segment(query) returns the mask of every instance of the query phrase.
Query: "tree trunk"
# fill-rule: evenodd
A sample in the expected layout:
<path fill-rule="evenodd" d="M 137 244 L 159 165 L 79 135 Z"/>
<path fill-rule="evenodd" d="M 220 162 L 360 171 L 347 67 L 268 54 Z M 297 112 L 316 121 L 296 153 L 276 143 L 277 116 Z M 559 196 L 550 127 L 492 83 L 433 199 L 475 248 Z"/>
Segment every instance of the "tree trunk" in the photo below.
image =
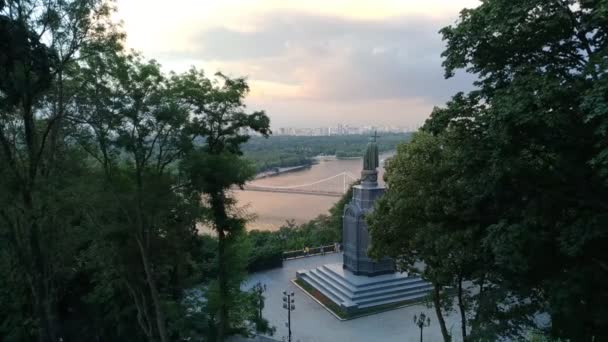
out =
<path fill-rule="evenodd" d="M 228 283 L 226 271 L 226 238 L 225 233 L 222 229 L 218 229 L 218 282 L 220 298 L 219 301 L 219 317 L 217 329 L 217 342 L 223 342 L 225 338 L 228 321 Z"/>
<path fill-rule="evenodd" d="M 462 278 L 463 277 L 459 277 L 458 282 L 458 291 L 457 296 L 459 309 L 461 317 L 461 329 L 463 342 L 467 342 L 467 330 L 466 326 L 467 322 L 466 317 L 466 309 L 463 297 Z"/>
<path fill-rule="evenodd" d="M 45 305 L 46 300 L 43 295 L 44 290 L 39 277 L 34 276 L 34 278 L 30 280 L 32 282 L 31 287 L 36 314 L 38 321 L 38 340 L 41 342 L 52 342 L 56 341 L 56 333 L 52 326 L 52 320 L 49 316 L 50 311 L 48 309 L 48 305 Z"/>
<path fill-rule="evenodd" d="M 137 242 L 139 247 L 143 265 L 146 276 L 146 281 L 148 285 L 150 292 L 151 297 L 155 312 L 157 327 L 159 334 L 161 342 L 168 342 L 169 340 L 168 335 L 166 330 L 164 313 L 162 307 L 159 294 L 156 285 L 154 277 L 153 272 L 149 263 L 146 251 L 141 240 L 137 238 Z"/>
<path fill-rule="evenodd" d="M 441 307 L 441 297 L 440 299 L 441 286 L 433 283 L 434 287 L 432 294 L 432 297 L 437 317 L 441 330 L 444 342 L 450 342 L 451 338 L 447 330 L 446 324 L 443 315 Z"/>
<path fill-rule="evenodd" d="M 23 198 L 27 223 L 27 234 L 29 246 L 24 249 L 29 252 L 28 260 L 23 260 L 26 266 L 26 270 L 30 270 L 30 285 L 34 302 L 36 314 L 38 320 L 39 340 L 44 342 L 49 341 L 56 341 L 58 336 L 57 320 L 55 318 L 56 307 L 54 305 L 52 290 L 49 283 L 45 278 L 47 276 L 46 263 L 40 247 L 39 227 L 34 216 L 34 204 L 32 193 L 26 189 L 23 194 Z"/>
<path fill-rule="evenodd" d="M 216 341 L 221 342 L 225 340 L 229 324 L 229 289 L 227 269 L 227 251 L 228 243 L 226 234 L 228 233 L 228 215 L 226 211 L 225 194 L 221 189 L 220 191 L 210 194 L 211 200 L 211 207 L 213 214 L 215 227 L 218 234 L 218 276 L 219 298 L 217 333 Z"/>
<path fill-rule="evenodd" d="M 478 292 L 476 303 L 477 301 L 477 308 L 473 317 L 471 325 L 471 332 L 475 332 L 478 329 L 480 320 L 481 319 L 480 315 L 481 313 L 479 308 L 483 305 L 484 298 L 483 297 L 486 289 L 485 286 L 485 278 L 486 278 L 485 274 L 480 278 L 479 287 L 479 294 Z"/>
<path fill-rule="evenodd" d="M 136 171 L 137 193 L 137 222 L 139 230 L 135 236 L 139 249 L 146 277 L 146 282 L 149 288 L 153 306 L 155 311 L 157 329 L 159 334 L 160 342 L 168 342 L 169 340 L 167 332 L 164 313 L 158 290 L 156 284 L 153 270 L 150 264 L 148 257 L 149 239 L 150 233 L 146 228 L 146 223 L 144 223 L 143 205 L 142 202 L 143 197 L 142 164 L 136 159 Z M 144 239 L 147 240 L 144 246 Z"/>
<path fill-rule="evenodd" d="M 131 295 L 132 298 L 138 313 L 137 314 L 137 320 L 140 327 L 150 342 L 154 342 L 155 338 L 152 326 L 150 319 L 150 315 L 148 314 L 147 307 L 144 295 L 142 293 L 141 296 L 136 292 L 135 287 L 131 286 L 128 280 L 125 279 L 124 282 Z"/>
<path fill-rule="evenodd" d="M 47 280 L 48 275 L 46 267 L 47 263 L 41 249 L 39 231 L 35 212 L 34 197 L 34 190 L 36 186 L 37 170 L 39 161 L 38 156 L 38 148 L 42 152 L 43 146 L 38 146 L 38 133 L 33 112 L 33 102 L 29 94 L 23 94 L 21 105 L 25 143 L 27 154 L 27 162 L 21 177 L 22 183 L 20 184 L 24 209 L 25 223 L 24 231 L 28 246 L 23 246 L 28 259 L 23 261 L 30 272 L 30 285 L 36 313 L 38 319 L 39 341 L 57 341 L 58 331 L 54 316 L 55 310 L 52 291 Z M 16 163 L 13 168 L 17 170 Z"/>
<path fill-rule="evenodd" d="M 56 309 L 52 291 L 49 287 L 50 285 L 45 280 L 46 274 L 41 254 L 37 245 L 37 234 L 33 233 L 30 237 L 31 248 L 37 248 L 37 251 L 32 251 L 30 257 L 34 258 L 31 266 L 33 271 L 30 276 L 31 288 L 33 300 L 38 320 L 39 341 L 56 341 L 59 333 L 58 323 L 56 317 Z M 33 229 L 38 229 L 34 227 Z"/>

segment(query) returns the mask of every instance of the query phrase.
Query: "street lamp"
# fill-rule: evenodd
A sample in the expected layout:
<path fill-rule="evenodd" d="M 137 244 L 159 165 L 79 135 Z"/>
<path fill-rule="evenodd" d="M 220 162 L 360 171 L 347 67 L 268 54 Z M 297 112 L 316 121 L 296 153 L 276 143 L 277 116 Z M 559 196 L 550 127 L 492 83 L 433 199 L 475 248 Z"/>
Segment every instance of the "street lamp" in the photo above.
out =
<path fill-rule="evenodd" d="M 295 310 L 295 301 L 294 294 L 293 292 L 289 293 L 286 292 L 288 291 L 283 291 L 283 308 L 287 310 L 288 314 L 288 320 L 286 324 L 288 328 L 288 342 L 291 342 L 292 333 L 291 332 L 291 312 Z"/>
<path fill-rule="evenodd" d="M 261 323 L 262 317 L 262 311 L 264 307 L 264 297 L 263 293 L 267 290 L 266 284 L 263 284 L 259 282 L 253 286 L 253 293 L 254 291 L 257 304 L 258 308 L 258 325 L 260 321 Z"/>
<path fill-rule="evenodd" d="M 420 313 L 420 316 L 418 316 L 414 315 L 413 321 L 420 329 L 420 342 L 423 342 L 423 331 L 424 327 L 426 327 L 430 326 L 430 318 L 425 315 L 424 313 Z"/>

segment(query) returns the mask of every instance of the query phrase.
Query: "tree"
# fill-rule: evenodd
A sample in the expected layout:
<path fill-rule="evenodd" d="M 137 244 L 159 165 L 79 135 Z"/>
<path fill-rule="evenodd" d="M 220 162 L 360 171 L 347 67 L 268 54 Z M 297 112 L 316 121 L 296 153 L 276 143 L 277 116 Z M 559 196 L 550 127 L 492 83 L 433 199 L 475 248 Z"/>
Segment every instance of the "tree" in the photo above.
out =
<path fill-rule="evenodd" d="M 195 227 L 197 200 L 180 192 L 180 185 L 177 178 L 177 161 L 192 145 L 192 139 L 186 132 L 189 121 L 187 109 L 179 104 L 179 100 L 172 91 L 170 80 L 165 78 L 156 62 L 144 62 L 140 56 L 117 53 L 92 55 L 81 67 L 80 86 L 84 89 L 73 104 L 81 111 L 73 119 L 79 130 L 79 142 L 98 164 L 103 173 L 105 187 L 118 206 L 109 233 L 115 234 L 118 227 L 126 240 L 119 242 L 125 247 L 118 247 L 118 258 L 110 258 L 115 261 L 112 266 L 124 266 L 118 276 L 129 292 L 137 309 L 138 323 L 148 338 L 168 341 L 167 320 L 161 292 L 160 282 L 170 256 L 174 258 L 180 256 L 179 249 L 185 239 L 196 233 Z M 146 305 L 148 298 L 151 302 L 151 306 Z M 133 264 L 133 258 L 140 262 Z"/>
<path fill-rule="evenodd" d="M 584 341 L 603 338 L 607 322 L 602 288 L 607 284 L 606 257 L 600 246 L 606 242 L 606 232 L 601 223 L 606 216 L 604 150 L 606 43 L 606 4 L 590 1 L 514 1 L 486 0 L 478 8 L 462 10 L 459 22 L 440 31 L 447 42 L 444 65 L 448 78 L 459 68 L 479 75 L 477 89 L 467 94 L 456 94 L 446 107 L 435 109 L 411 147 L 401 147 L 393 172 L 388 173 L 389 190 L 377 209 L 375 233 L 380 241 L 374 248 L 380 252 L 382 245 L 392 246 L 393 255 L 405 255 L 408 266 L 420 259 L 427 264 L 422 276 L 448 275 L 447 279 L 465 279 L 479 286 L 478 295 L 460 297 L 459 281 L 454 283 L 462 319 L 462 336 L 472 340 L 494 339 L 498 336 L 521 336 L 535 314 L 548 313 L 551 317 L 550 333 L 553 337 Z M 429 275 L 430 270 L 456 271 Z M 383 231 L 379 222 L 384 222 L 389 228 Z"/>
<path fill-rule="evenodd" d="M 446 107 L 435 109 L 423 128 L 424 133 L 409 148 L 403 147 L 394 171 L 388 175 L 389 189 L 385 200 L 380 201 L 377 216 L 390 227 L 383 233 L 379 224 L 375 228 L 381 242 L 394 247 L 394 255 L 416 256 L 426 263 L 433 253 L 424 253 L 430 239 L 441 248 L 435 252 L 437 257 L 444 256 L 437 264 L 426 264 L 429 269 L 449 270 L 460 253 L 471 267 L 462 276 L 479 286 L 479 296 L 474 296 L 460 308 L 463 323 L 462 332 L 471 340 L 495 339 L 499 336 L 522 336 L 536 314 L 547 313 L 551 316 L 550 335 L 583 342 L 606 338 L 606 312 L 602 290 L 608 282 L 606 255 L 602 248 L 608 237 L 602 223 L 606 217 L 605 144 L 605 99 L 607 15 L 605 3 L 590 1 L 486 0 L 477 8 L 463 10 L 458 23 L 441 31 L 447 43 L 444 65 L 448 78 L 459 68 L 478 75 L 477 89 L 467 94 L 456 94 Z M 415 235 L 429 231 L 434 226 L 438 232 L 416 242 Z M 406 220 L 403 224 L 379 217 L 381 212 L 392 213 L 392 218 Z M 407 227 L 413 229 L 414 237 L 396 233 Z"/>
<path fill-rule="evenodd" d="M 46 1 L 0 1 L 0 215 L 0 335 L 7 340 L 155 340 L 168 341 L 212 336 L 213 315 L 208 312 L 214 299 L 210 278 L 216 275 L 234 291 L 221 292 L 219 303 L 246 301 L 246 306 L 234 308 L 221 322 L 246 335 L 254 318 L 251 297 L 238 288 L 245 274 L 247 244 L 238 239 L 238 228 L 233 229 L 218 259 L 208 256 L 219 248 L 210 248 L 209 240 L 198 235 L 196 224 L 220 212 L 220 205 L 203 206 L 197 177 L 186 178 L 179 166 L 201 162 L 212 182 L 216 172 L 238 183 L 253 173 L 251 166 L 239 157 L 239 145 L 248 139 L 245 127 L 268 134 L 268 118 L 262 113 L 246 114 L 241 103 L 248 88 L 244 80 L 224 78 L 220 87 L 197 72 L 183 75 L 164 75 L 157 63 L 124 51 L 120 43 L 124 35 L 115 29 L 110 18 L 113 3 L 102 0 Z M 184 289 L 196 286 L 203 291 L 204 299 Z M 236 218 L 223 226 L 242 225 L 242 218 Z M 218 260 L 218 268 L 205 264 Z M 223 198 L 214 191 L 214 200 Z M 196 112 L 198 104 L 206 107 Z"/>
<path fill-rule="evenodd" d="M 450 341 L 451 337 L 446 326 L 444 314 L 452 309 L 452 301 L 444 295 L 446 288 L 456 283 L 455 279 L 463 275 L 462 263 L 456 261 L 455 251 L 464 251 L 461 245 L 456 248 L 450 229 L 458 229 L 458 204 L 451 202 L 455 187 L 452 183 L 452 171 L 448 155 L 453 152 L 440 139 L 424 133 L 418 133 L 409 144 L 399 145 L 397 153 L 386 166 L 385 176 L 389 190 L 379 200 L 373 213 L 367 217 L 372 243 L 370 255 L 380 258 L 386 255 L 393 257 L 398 261 L 397 267 L 405 271 L 420 273 L 422 277 L 433 284 L 434 290 L 431 295 L 444 341 Z"/>
<path fill-rule="evenodd" d="M 0 39 L 3 47 L 0 56 L 0 173 L 8 177 L 1 183 L 0 196 L 0 223 L 9 242 L 10 255 L 24 271 L 23 286 L 29 289 L 28 301 L 32 303 L 35 318 L 36 336 L 42 341 L 57 340 L 62 334 L 58 314 L 59 285 L 63 280 L 61 272 L 67 264 L 61 257 L 62 240 L 61 229 L 73 226 L 76 221 L 69 221 L 69 215 L 80 216 L 60 190 L 72 184 L 62 182 L 62 177 L 75 176 L 70 171 L 78 172 L 80 166 L 68 150 L 63 123 L 66 111 L 65 102 L 69 94 L 64 87 L 66 79 L 64 73 L 78 56 L 81 46 L 97 44 L 102 41 L 111 45 L 117 43 L 121 37 L 108 21 L 109 5 L 103 1 L 9 1 L 0 2 Z M 71 210 L 69 214 L 62 210 Z"/>
<path fill-rule="evenodd" d="M 400 146 L 396 155 L 387 166 L 386 178 L 388 189 L 369 218 L 371 236 L 374 242 L 370 254 L 380 257 L 387 254 L 398 260 L 398 266 L 402 269 L 420 274 L 435 286 L 431 297 L 445 341 L 450 339 L 443 315 L 454 309 L 454 297 L 461 320 L 460 331 L 463 340 L 480 339 L 494 339 L 498 336 L 518 338 L 531 317 L 527 313 L 525 303 L 514 303 L 508 293 L 496 285 L 501 279 L 492 269 L 493 261 L 491 251 L 484 247 L 485 230 L 483 225 L 489 218 L 482 216 L 483 203 L 478 203 L 476 197 L 483 187 L 473 175 L 478 175 L 478 170 L 472 166 L 480 162 L 462 151 L 462 138 L 456 129 L 437 136 L 424 132 L 417 133 L 411 142 Z"/>
<path fill-rule="evenodd" d="M 457 108 L 452 104 L 445 110 L 436 111 L 424 128 L 439 134 L 457 126 L 471 139 L 462 145 L 470 158 L 478 161 L 477 183 L 483 182 L 475 198 L 484 206 L 482 214 L 492 220 L 482 223 L 487 235 L 483 243 L 490 248 L 495 269 L 500 276 L 500 286 L 525 301 L 533 302 L 539 311 L 550 313 L 552 322 L 550 330 L 553 336 L 581 341 L 605 338 L 606 314 L 602 289 L 608 281 L 606 254 L 600 246 L 606 243 L 607 234 L 601 223 L 606 216 L 605 147 L 605 96 L 597 96 L 604 88 L 606 76 L 607 20 L 605 3 L 592 1 L 485 1 L 477 8 L 463 11 L 458 24 L 441 30 L 448 47 L 444 53 L 446 74 L 450 77 L 457 68 L 479 74 L 478 89 L 457 102 L 468 105 Z"/>
<path fill-rule="evenodd" d="M 270 133 L 268 117 L 262 112 L 246 113 L 243 101 L 249 89 L 245 79 L 241 78 L 232 79 L 220 73 L 215 74 L 219 81 L 215 84 L 194 68 L 187 73 L 175 78 L 177 90 L 195 117 L 191 129 L 195 136 L 205 139 L 203 145 L 191 151 L 182 163 L 181 168 L 186 178 L 190 180 L 192 192 L 203 196 L 209 219 L 206 223 L 218 233 L 218 283 L 219 297 L 217 321 L 217 340 L 222 342 L 229 331 L 230 304 L 238 290 L 239 282 L 230 282 L 230 273 L 228 261 L 231 257 L 231 246 L 237 241 L 244 229 L 245 220 L 235 208 L 235 201 L 230 195 L 229 190 L 234 186 L 241 186 L 255 175 L 254 167 L 241 157 L 241 145 L 248 140 L 250 131 L 258 132 L 266 136 Z"/>
<path fill-rule="evenodd" d="M 339 201 L 334 204 L 329 210 L 328 226 L 335 232 L 335 237 L 333 242 L 342 241 L 343 231 L 343 224 L 344 206 L 352 200 L 353 194 L 353 186 L 358 184 L 361 182 L 357 181 L 351 185 L 347 192 L 341 197 Z"/>

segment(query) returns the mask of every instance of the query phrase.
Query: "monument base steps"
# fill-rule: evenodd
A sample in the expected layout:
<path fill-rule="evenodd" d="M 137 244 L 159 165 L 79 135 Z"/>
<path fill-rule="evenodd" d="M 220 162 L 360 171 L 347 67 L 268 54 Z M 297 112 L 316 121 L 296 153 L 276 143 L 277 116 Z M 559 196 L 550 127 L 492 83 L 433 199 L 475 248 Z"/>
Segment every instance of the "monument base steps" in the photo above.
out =
<path fill-rule="evenodd" d="M 304 281 L 338 305 L 341 309 L 350 314 L 356 314 L 359 310 L 404 302 L 424 300 L 432 290 L 432 285 L 419 277 L 402 273 L 394 273 L 371 277 L 354 275 L 351 271 L 343 269 L 342 264 L 337 263 L 324 265 L 310 270 L 301 270 L 296 272 L 297 279 Z"/>

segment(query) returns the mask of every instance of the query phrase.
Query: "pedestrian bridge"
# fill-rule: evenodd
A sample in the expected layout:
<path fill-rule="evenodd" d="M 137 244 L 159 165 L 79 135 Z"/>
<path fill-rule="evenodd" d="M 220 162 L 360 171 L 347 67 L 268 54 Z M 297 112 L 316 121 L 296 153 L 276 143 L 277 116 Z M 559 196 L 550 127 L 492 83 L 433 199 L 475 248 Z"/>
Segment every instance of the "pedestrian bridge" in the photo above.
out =
<path fill-rule="evenodd" d="M 317 195 L 339 197 L 346 193 L 352 184 L 356 182 L 359 179 L 349 172 L 343 172 L 327 178 L 304 184 L 300 184 L 283 186 L 276 186 L 262 183 L 264 181 L 255 181 L 247 183 L 242 189 L 246 191 L 273 192 L 280 193 L 287 193 L 309 195 Z"/>

